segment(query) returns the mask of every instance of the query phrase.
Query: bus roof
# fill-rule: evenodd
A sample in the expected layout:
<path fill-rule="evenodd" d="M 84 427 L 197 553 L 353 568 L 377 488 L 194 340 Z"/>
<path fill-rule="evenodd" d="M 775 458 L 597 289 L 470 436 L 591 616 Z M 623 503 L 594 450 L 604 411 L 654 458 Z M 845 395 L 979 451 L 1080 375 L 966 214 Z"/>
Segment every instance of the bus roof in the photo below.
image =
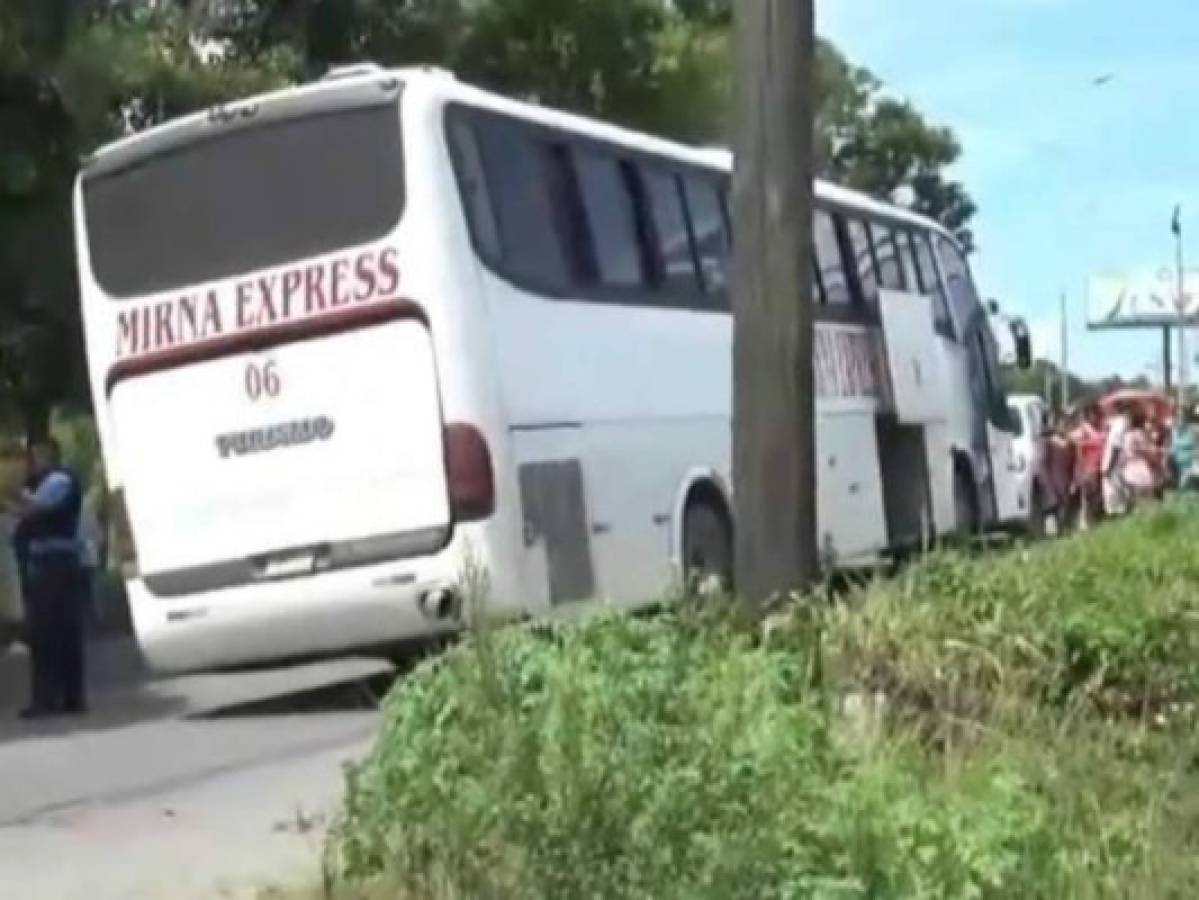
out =
<path fill-rule="evenodd" d="M 248 120 L 282 114 L 290 115 L 330 110 L 383 91 L 414 90 L 440 103 L 467 103 L 552 127 L 556 127 L 731 173 L 735 160 L 731 150 L 719 147 L 694 147 L 577 114 L 546 107 L 535 102 L 513 99 L 459 81 L 449 71 L 430 67 L 385 69 L 368 62 L 331 70 L 324 78 L 201 111 L 123 138 L 101 148 L 84 162 L 82 178 L 122 167 L 141 158 L 185 144 L 205 134 L 214 121 L 226 123 L 241 116 Z M 932 230 L 956 242 L 954 236 L 932 219 L 819 178 L 815 182 L 815 196 L 828 203 Z"/>

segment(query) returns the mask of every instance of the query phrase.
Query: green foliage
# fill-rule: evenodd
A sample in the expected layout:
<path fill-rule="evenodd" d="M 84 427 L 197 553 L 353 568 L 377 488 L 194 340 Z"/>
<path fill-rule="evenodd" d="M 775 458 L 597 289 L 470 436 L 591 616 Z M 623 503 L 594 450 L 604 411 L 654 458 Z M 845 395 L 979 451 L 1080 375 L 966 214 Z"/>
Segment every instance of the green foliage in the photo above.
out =
<path fill-rule="evenodd" d="M 1193 703 L 1199 690 L 1199 563 L 1189 551 L 1199 537 L 1199 513 L 1170 509 L 1084 537 L 984 561 L 947 554 L 852 596 L 850 606 L 812 614 L 813 606 L 756 637 L 717 617 L 701 621 L 685 611 L 648 620 L 608 616 L 579 626 L 480 634 L 396 687 L 374 755 L 349 774 L 347 805 L 327 852 L 334 897 L 740 897 L 1190 897 L 1199 885 Z"/>
<path fill-rule="evenodd" d="M 138 2 L 85 4 L 56 0 L 0 0 L 0 417 L 16 420 L 31 435 L 46 431 L 50 407 L 62 400 L 84 400 L 86 381 L 79 319 L 71 213 L 71 190 L 81 157 L 103 142 L 170 117 L 281 83 L 294 64 L 283 51 L 263 55 L 251 68 L 220 59 L 205 61 L 193 50 L 188 20 L 176 6 Z"/>
<path fill-rule="evenodd" d="M 998 882 L 1032 886 L 1057 864 L 1040 848 L 1048 845 L 1047 815 L 1019 773 L 992 759 L 958 774 L 953 790 L 940 783 L 913 748 L 900 742 L 875 758 L 863 758 L 834 735 L 816 695 L 808 696 L 808 661 L 790 652 L 756 647 L 744 634 L 722 625 L 699 630 L 670 617 L 651 623 L 626 618 L 605 620 L 539 637 L 513 631 L 458 651 L 392 696 L 378 754 L 350 777 L 349 802 L 335 850 L 340 872 L 355 882 L 388 872 L 413 896 L 720 898 L 745 897 L 964 896 Z"/>
<path fill-rule="evenodd" d="M 299 53 L 301 72 L 315 76 L 331 65 L 363 58 L 394 66 L 430 64 L 448 68 L 466 80 L 508 94 L 685 139 L 711 140 L 724 133 L 729 74 L 727 47 L 728 4 L 722 0 L 676 3 L 671 0 L 484 0 L 444 0 L 440 2 L 398 2 L 394 0 L 343 0 L 318 4 L 281 3 L 267 4 L 244 0 L 211 21 L 212 33 L 230 41 L 240 59 L 258 60 L 264 51 L 283 46 Z"/>
<path fill-rule="evenodd" d="M 950 128 L 932 125 L 908 102 L 884 95 L 882 83 L 867 69 L 853 65 L 831 43 L 818 42 L 816 74 L 818 105 L 815 126 L 817 171 L 836 182 L 891 201 L 902 187 L 912 191 L 912 210 L 935 219 L 955 234 L 968 250 L 973 248 L 973 237 L 968 226 L 977 208 L 962 184 L 946 177 L 945 172 L 961 156 L 961 147 Z"/>
<path fill-rule="evenodd" d="M 1041 704 L 1059 712 L 1080 704 L 1086 713 L 1106 717 L 1130 717 L 1163 727 L 1181 716 L 1188 722 L 1199 687 L 1199 558 L 1191 551 L 1199 537 L 1199 515 L 1187 504 L 1077 537 L 981 563 L 950 554 L 915 566 L 896 585 L 881 585 L 863 594 L 856 614 L 844 614 L 829 653 L 852 683 L 883 690 L 933 725 L 989 720 L 995 699 Z"/>

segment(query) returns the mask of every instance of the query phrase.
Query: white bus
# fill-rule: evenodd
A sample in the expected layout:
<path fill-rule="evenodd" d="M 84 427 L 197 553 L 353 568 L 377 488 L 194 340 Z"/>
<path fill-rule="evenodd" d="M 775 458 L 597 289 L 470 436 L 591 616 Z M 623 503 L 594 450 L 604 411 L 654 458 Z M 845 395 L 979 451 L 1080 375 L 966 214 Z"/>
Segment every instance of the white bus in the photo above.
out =
<path fill-rule="evenodd" d="M 486 572 L 488 613 L 510 620 L 572 614 L 600 601 L 629 608 L 654 601 L 681 571 L 731 576 L 731 330 L 728 287 L 730 155 L 691 148 L 473 89 L 444 73 L 361 66 L 319 81 L 189 117 L 118 142 L 86 161 L 75 194 L 79 270 L 91 381 L 107 470 L 133 542 L 126 579 L 135 629 L 151 665 L 163 671 L 197 670 L 379 647 L 459 629 L 466 618 L 461 587 L 464 569 Z M 992 328 L 958 244 L 933 222 L 821 183 L 814 231 L 820 535 L 828 565 L 858 565 L 951 532 L 1022 519 L 1009 469 L 1011 435 Z"/>

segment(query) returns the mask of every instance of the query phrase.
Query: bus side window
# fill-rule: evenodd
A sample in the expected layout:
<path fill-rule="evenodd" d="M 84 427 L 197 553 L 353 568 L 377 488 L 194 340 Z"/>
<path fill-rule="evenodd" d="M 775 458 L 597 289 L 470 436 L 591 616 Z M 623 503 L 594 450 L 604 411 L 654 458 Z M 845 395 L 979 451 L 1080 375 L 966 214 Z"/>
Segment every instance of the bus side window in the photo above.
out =
<path fill-rule="evenodd" d="M 502 254 L 498 225 L 486 181 L 480 148 L 473 125 L 462 117 L 456 116 L 451 119 L 448 132 L 452 154 L 467 222 L 480 253 L 487 258 L 498 262 Z"/>
<path fill-rule="evenodd" d="M 651 242 L 661 290 L 679 299 L 683 305 L 688 305 L 688 298 L 693 298 L 700 288 L 699 276 L 690 233 L 683 205 L 683 196 L 678 177 L 669 171 L 646 166 L 638 166 L 651 221 Z"/>
<path fill-rule="evenodd" d="M 816 305 L 823 306 L 827 304 L 827 298 L 821 277 L 819 265 L 814 248 L 810 256 L 810 263 L 812 268 L 811 275 L 811 304 Z"/>
<path fill-rule="evenodd" d="M 549 294 L 561 296 L 567 294 L 572 279 L 565 246 L 556 225 L 559 221 L 542 145 L 534 140 L 530 129 L 497 115 L 478 115 L 476 133 L 491 201 L 498 226 L 501 257 L 490 261 L 501 275 Z"/>
<path fill-rule="evenodd" d="M 544 175 L 549 196 L 554 225 L 566 255 L 571 286 L 591 286 L 601 282 L 600 262 L 597 258 L 597 250 L 588 221 L 587 212 L 571 147 L 565 143 L 549 140 L 540 140 L 536 142 L 541 154 Z"/>
<path fill-rule="evenodd" d="M 904 279 L 908 290 L 925 296 L 928 292 L 925 287 L 916 261 L 913 247 L 909 233 L 902 229 L 896 229 L 895 234 L 896 243 L 904 274 Z"/>
<path fill-rule="evenodd" d="M 728 270 L 730 255 L 730 243 L 721 198 L 714 183 L 710 179 L 697 175 L 687 175 L 684 180 L 684 186 L 687 208 L 693 230 L 703 287 L 706 294 L 719 298 L 715 305 L 719 307 L 727 307 Z"/>
<path fill-rule="evenodd" d="M 1003 383 L 997 343 L 988 323 L 984 320 L 977 333 L 977 339 L 979 343 L 984 367 L 988 397 L 989 417 L 993 425 L 1001 431 L 1011 431 L 1011 421 L 1008 411 L 1007 395 Z"/>
<path fill-rule="evenodd" d="M 813 220 L 813 240 L 815 260 L 819 283 L 823 289 L 823 301 L 829 305 L 845 306 L 851 302 L 851 294 L 836 227 L 831 214 L 826 209 L 816 208 Z"/>
<path fill-rule="evenodd" d="M 951 340 L 955 340 L 955 332 L 946 297 L 939 275 L 936 268 L 927 236 L 921 230 L 911 234 L 910 238 L 914 251 L 914 260 L 920 287 L 922 293 L 933 298 L 934 325 L 938 333 Z"/>
<path fill-rule="evenodd" d="M 578 181 L 600 283 L 612 287 L 634 288 L 644 285 L 647 281 L 637 240 L 633 200 L 619 161 L 613 157 L 580 148 L 575 155 Z"/>
<path fill-rule="evenodd" d="M 733 224 L 731 193 L 731 180 L 727 175 L 721 178 L 720 194 L 721 206 L 724 216 L 726 224 L 726 229 L 729 236 L 729 240 L 730 252 L 735 242 L 735 230 Z"/>
<path fill-rule="evenodd" d="M 846 224 L 849 241 L 849 249 L 852 256 L 852 271 L 855 275 L 861 301 L 871 310 L 877 310 L 878 306 L 879 278 L 873 248 L 868 230 L 863 220 L 846 217 Z"/>
<path fill-rule="evenodd" d="M 877 222 L 870 222 L 870 229 L 878 267 L 879 280 L 883 289 L 898 291 L 907 290 L 892 228 Z"/>
<path fill-rule="evenodd" d="M 937 251 L 945 277 L 947 292 L 959 334 L 969 327 L 976 312 L 981 306 L 965 258 L 957 247 L 945 237 L 937 236 Z"/>

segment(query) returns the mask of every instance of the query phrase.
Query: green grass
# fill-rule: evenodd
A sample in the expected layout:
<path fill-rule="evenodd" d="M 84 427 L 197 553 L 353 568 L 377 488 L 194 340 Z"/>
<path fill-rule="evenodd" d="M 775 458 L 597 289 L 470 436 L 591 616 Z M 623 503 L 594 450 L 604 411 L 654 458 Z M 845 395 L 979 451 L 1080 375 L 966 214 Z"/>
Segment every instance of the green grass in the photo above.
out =
<path fill-rule="evenodd" d="M 1199 803 L 1193 706 L 1199 694 L 1199 513 L 1178 505 L 1088 535 L 980 560 L 949 554 L 918 564 L 893 581 L 874 583 L 833 608 L 805 606 L 765 634 L 748 634 L 720 615 L 677 612 L 646 620 L 617 615 L 562 629 L 481 632 L 397 687 L 386 702 L 383 731 L 373 755 L 349 775 L 346 807 L 328 843 L 328 895 L 347 898 L 950 898 L 1199 897 Z"/>

